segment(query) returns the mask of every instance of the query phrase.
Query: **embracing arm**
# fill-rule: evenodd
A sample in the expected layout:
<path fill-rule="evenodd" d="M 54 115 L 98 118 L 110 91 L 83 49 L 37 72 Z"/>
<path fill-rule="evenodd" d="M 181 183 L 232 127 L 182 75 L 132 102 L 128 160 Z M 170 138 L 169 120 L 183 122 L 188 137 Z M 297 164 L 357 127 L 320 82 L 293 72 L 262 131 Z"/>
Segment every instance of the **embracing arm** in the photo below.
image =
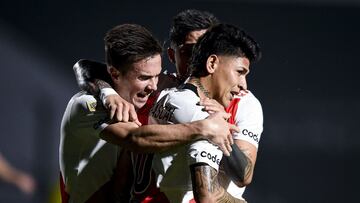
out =
<path fill-rule="evenodd" d="M 115 144 L 123 146 L 130 150 L 143 153 L 164 151 L 175 146 L 181 145 L 197 139 L 206 139 L 220 147 L 226 156 L 231 152 L 231 147 L 229 144 L 231 141 L 230 131 L 239 131 L 236 126 L 228 124 L 225 120 L 228 116 L 228 114 L 220 112 L 210 116 L 206 119 L 182 124 L 160 125 L 147 125 L 139 127 L 139 126 L 132 122 L 121 122 L 112 124 L 108 126 L 101 132 L 100 137 L 103 139 Z"/>
<path fill-rule="evenodd" d="M 111 78 L 107 71 L 107 67 L 106 64 L 105 64 L 98 62 L 82 59 L 81 58 L 73 67 L 73 68 L 76 78 L 78 84 L 81 90 L 84 90 L 89 92 L 93 94 L 94 95 L 99 95 L 100 93 L 100 89 L 107 88 L 111 88 Z"/>
<path fill-rule="evenodd" d="M 135 121 L 138 125 L 139 123 L 134 106 L 122 98 L 113 90 L 111 85 L 112 81 L 110 76 L 107 70 L 106 64 L 89 60 L 81 59 L 73 67 L 73 68 L 79 88 L 88 92 L 95 96 L 99 96 L 103 104 L 109 111 L 110 115 L 110 119 L 114 119 L 116 121 L 122 121 L 126 122 L 131 121 Z"/>

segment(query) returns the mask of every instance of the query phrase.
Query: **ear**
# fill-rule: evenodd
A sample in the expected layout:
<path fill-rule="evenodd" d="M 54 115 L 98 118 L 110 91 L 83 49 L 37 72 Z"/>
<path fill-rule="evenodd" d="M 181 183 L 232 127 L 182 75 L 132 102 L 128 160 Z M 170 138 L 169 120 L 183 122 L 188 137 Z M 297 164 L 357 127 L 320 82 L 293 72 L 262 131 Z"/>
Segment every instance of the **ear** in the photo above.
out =
<path fill-rule="evenodd" d="M 219 64 L 219 59 L 217 55 L 212 54 L 212 55 L 209 56 L 206 63 L 206 67 L 207 71 L 209 74 L 213 74 L 217 68 Z"/>
<path fill-rule="evenodd" d="M 168 57 L 170 61 L 171 62 L 175 64 L 175 50 L 173 48 L 169 47 L 168 46 L 167 51 Z"/>
<path fill-rule="evenodd" d="M 108 72 L 110 75 L 113 81 L 114 79 L 114 81 L 118 80 L 118 79 L 120 75 L 120 71 L 113 67 L 114 66 L 109 66 L 111 67 L 108 67 Z"/>

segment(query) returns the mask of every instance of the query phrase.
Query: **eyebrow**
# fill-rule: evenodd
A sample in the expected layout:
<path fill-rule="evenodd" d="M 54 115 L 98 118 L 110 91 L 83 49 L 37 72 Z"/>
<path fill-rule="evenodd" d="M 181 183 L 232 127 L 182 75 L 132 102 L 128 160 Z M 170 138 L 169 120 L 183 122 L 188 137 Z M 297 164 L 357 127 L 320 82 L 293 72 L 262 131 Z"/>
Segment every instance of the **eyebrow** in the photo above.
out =
<path fill-rule="evenodd" d="M 245 67 L 246 66 L 238 66 L 238 68 L 240 68 L 244 70 L 245 72 L 245 73 L 249 74 L 250 73 L 250 69 Z"/>

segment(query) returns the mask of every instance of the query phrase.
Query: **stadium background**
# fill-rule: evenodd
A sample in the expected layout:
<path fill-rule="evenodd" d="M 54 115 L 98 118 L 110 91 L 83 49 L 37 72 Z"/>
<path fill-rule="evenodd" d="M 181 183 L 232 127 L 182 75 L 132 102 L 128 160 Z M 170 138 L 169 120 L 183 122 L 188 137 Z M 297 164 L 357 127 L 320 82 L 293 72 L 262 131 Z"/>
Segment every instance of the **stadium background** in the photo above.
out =
<path fill-rule="evenodd" d="M 78 90 L 71 67 L 80 57 L 103 61 L 103 36 L 106 31 L 117 24 L 126 23 L 137 23 L 143 25 L 153 32 L 158 39 L 166 41 L 172 16 L 184 9 L 193 8 L 211 11 L 222 21 L 236 24 L 244 28 L 258 40 L 263 50 L 263 59 L 254 65 L 248 78 L 249 87 L 260 100 L 263 106 L 265 122 L 253 183 L 246 190 L 245 197 L 253 203 L 340 202 L 356 202 L 357 177 L 355 173 L 359 168 L 356 164 L 360 143 L 357 128 L 360 120 L 355 116 L 360 115 L 359 102 L 359 67 L 358 63 L 360 42 L 360 2 L 356 0 L 296 0 L 292 1 L 278 0 L 199 0 L 191 1 L 187 0 L 162 2 L 133 0 L 129 1 L 52 1 L 39 0 L 35 1 L 1 1 L 0 6 L 0 89 L 1 96 L 0 111 L 2 115 L 0 119 L 0 151 L 13 165 L 34 175 L 38 182 L 37 192 L 31 197 L 22 194 L 15 187 L 0 181 L 0 202 L 27 203 L 48 202 L 58 180 L 58 158 L 59 126 L 63 112 L 69 99 Z M 164 68 L 174 70 L 164 55 Z"/>

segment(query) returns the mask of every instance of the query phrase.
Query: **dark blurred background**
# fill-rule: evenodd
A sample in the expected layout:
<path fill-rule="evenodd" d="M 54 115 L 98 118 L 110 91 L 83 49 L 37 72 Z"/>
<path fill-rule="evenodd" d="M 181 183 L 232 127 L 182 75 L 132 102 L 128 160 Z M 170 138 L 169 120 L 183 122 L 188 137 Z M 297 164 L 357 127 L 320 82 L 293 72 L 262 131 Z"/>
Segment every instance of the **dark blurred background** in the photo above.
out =
<path fill-rule="evenodd" d="M 263 59 L 258 63 L 253 65 L 248 80 L 248 87 L 262 103 L 265 122 L 253 182 L 246 190 L 245 197 L 252 203 L 339 202 L 357 202 L 358 171 L 357 156 L 360 152 L 360 138 L 356 128 L 359 124 L 359 83 L 357 79 L 360 71 L 358 65 L 360 41 L 360 0 L 298 0 L 294 1 L 276 0 L 191 0 L 160 2 L 131 0 L 133 1 L 47 1 L 43 0 L 23 1 L 13 1 L 0 2 L 0 86 L 1 98 L 0 111 L 2 115 L 0 119 L 0 152 L 14 166 L 33 175 L 37 181 L 37 192 L 32 196 L 23 195 L 16 187 L 0 181 L 0 202 L 23 202 L 27 203 L 50 202 L 54 197 L 59 174 L 58 161 L 59 128 L 63 112 L 71 96 L 78 90 L 72 70 L 72 65 L 80 58 L 104 61 L 103 36 L 107 30 L 118 24 L 125 23 L 135 23 L 143 25 L 153 32 L 161 41 L 166 41 L 172 17 L 180 11 L 189 8 L 211 11 L 222 21 L 236 24 L 244 28 L 257 39 L 263 49 Z M 165 54 L 163 67 L 174 71 Z"/>

